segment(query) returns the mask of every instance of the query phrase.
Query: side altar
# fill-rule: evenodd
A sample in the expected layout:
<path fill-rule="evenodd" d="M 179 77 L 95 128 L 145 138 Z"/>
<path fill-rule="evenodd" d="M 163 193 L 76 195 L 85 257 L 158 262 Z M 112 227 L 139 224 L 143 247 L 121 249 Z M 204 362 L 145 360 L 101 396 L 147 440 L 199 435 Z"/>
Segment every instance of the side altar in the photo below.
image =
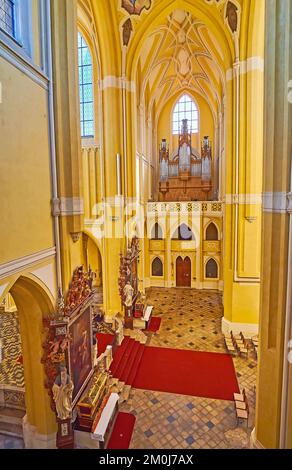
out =
<path fill-rule="evenodd" d="M 142 329 L 146 329 L 151 319 L 153 307 L 146 304 L 146 295 L 139 291 L 138 286 L 139 282 L 138 275 L 139 249 L 139 239 L 134 236 L 127 248 L 126 255 L 120 254 L 120 266 L 119 287 L 119 291 L 123 307 L 124 307 L 124 322 L 125 328 L 131 329 L 135 328 Z"/>
<path fill-rule="evenodd" d="M 44 353 L 42 360 L 44 367 L 46 379 L 45 385 L 51 400 L 51 407 L 55 414 L 58 427 L 56 441 L 56 446 L 60 449 L 82 447 L 82 440 L 88 442 L 84 447 L 104 448 L 112 430 L 118 410 L 118 402 L 110 391 L 109 382 L 109 368 L 111 355 L 100 356 L 102 360 L 97 361 L 96 339 L 93 330 L 93 320 L 96 315 L 95 303 L 95 292 L 92 285 L 94 275 L 92 271 L 85 272 L 82 266 L 74 271 L 72 280 L 65 300 L 59 290 L 56 309 L 55 313 L 44 319 L 45 341 L 43 345 Z M 99 441 L 95 436 L 94 431 L 98 427 L 104 429 Z M 108 401 L 115 404 L 108 413 Z"/>

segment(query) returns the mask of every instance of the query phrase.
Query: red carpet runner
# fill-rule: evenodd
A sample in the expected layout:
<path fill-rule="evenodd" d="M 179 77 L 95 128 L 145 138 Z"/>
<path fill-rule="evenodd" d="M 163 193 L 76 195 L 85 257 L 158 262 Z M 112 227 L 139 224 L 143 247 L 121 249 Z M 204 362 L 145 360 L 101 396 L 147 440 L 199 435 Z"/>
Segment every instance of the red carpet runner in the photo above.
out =
<path fill-rule="evenodd" d="M 161 322 L 161 318 L 157 317 L 151 317 L 151 319 L 147 328 L 145 331 L 152 332 L 157 332 L 159 330 Z"/>
<path fill-rule="evenodd" d="M 107 349 L 105 348 L 109 345 L 112 345 L 114 338 L 114 336 L 110 334 L 101 333 L 97 333 L 96 335 L 98 348 L 98 356 L 99 356 Z"/>
<path fill-rule="evenodd" d="M 227 400 L 233 400 L 233 393 L 239 390 L 232 359 L 229 355 L 225 354 L 172 349 L 156 347 L 145 347 L 143 356 L 132 386 L 136 388 L 209 398 Z"/>
<path fill-rule="evenodd" d="M 114 359 L 110 367 L 110 371 L 113 377 L 117 378 L 127 384 L 132 386 L 133 383 L 141 362 L 145 348 L 144 345 L 127 336 L 126 335 L 120 347 L 119 346 L 114 355 Z"/>
<path fill-rule="evenodd" d="M 119 412 L 117 416 L 115 424 L 108 444 L 106 449 L 118 449 L 120 450 L 129 448 L 130 443 L 135 423 L 136 419 L 134 415 L 127 413 Z"/>

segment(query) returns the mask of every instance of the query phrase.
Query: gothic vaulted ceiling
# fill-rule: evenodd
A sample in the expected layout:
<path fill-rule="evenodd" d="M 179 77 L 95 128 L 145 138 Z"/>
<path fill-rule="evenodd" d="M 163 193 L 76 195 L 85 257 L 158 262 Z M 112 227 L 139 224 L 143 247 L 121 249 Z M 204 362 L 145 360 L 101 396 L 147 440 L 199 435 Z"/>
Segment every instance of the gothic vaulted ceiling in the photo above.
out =
<path fill-rule="evenodd" d="M 166 17 L 164 22 L 151 32 L 144 41 L 141 49 L 138 66 L 138 74 L 142 83 L 140 87 L 140 100 L 145 96 L 150 96 L 149 109 L 155 101 L 157 113 L 172 96 L 183 90 L 192 90 L 206 99 L 215 117 L 221 107 L 225 84 L 224 79 L 225 75 L 224 58 L 220 43 L 204 23 L 183 10 L 175 10 Z"/>
<path fill-rule="evenodd" d="M 225 91 L 225 82 L 226 70 L 231 67 L 235 56 L 235 38 L 240 36 L 242 0 L 78 0 L 83 12 L 83 23 L 87 22 L 90 30 L 95 24 L 97 40 L 99 47 L 102 69 L 100 75 L 126 76 L 128 80 L 135 81 L 138 105 L 142 105 L 149 117 L 155 108 L 156 116 L 171 97 L 183 90 L 190 90 L 201 95 L 208 102 L 216 122 L 219 113 L 222 109 L 222 104 Z"/>

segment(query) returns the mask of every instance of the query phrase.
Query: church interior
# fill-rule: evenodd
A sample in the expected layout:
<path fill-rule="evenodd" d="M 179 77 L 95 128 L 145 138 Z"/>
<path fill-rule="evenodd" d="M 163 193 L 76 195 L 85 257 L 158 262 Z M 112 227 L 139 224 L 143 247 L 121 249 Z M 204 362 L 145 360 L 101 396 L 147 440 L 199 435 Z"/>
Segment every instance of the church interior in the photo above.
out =
<path fill-rule="evenodd" d="M 0 191 L 1 195 L 0 268 L 0 449 L 292 449 L 292 182 L 292 3 L 285 0 L 0 0 Z"/>

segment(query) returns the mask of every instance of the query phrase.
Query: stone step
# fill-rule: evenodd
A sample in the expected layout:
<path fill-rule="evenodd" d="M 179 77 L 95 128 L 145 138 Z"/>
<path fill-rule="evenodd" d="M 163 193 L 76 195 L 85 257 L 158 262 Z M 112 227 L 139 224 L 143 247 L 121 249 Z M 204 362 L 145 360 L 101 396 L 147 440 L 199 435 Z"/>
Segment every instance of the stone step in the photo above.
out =
<path fill-rule="evenodd" d="M 145 348 L 145 345 L 141 344 L 140 344 L 136 357 L 135 362 L 127 378 L 126 383 L 132 387 L 138 371 L 140 364 L 141 363 Z"/>
<path fill-rule="evenodd" d="M 132 339 L 127 336 L 125 336 L 125 337 L 121 345 L 121 346 L 118 347 L 114 355 L 113 361 L 110 367 L 110 371 L 113 377 L 116 373 L 123 359 L 123 356 L 127 350 L 128 344 L 131 340 Z"/>
<path fill-rule="evenodd" d="M 22 410 L 2 407 L 0 409 L 0 423 L 5 423 L 22 426 L 22 420 L 25 414 L 26 413 Z"/>
<path fill-rule="evenodd" d="M 131 386 L 129 385 L 125 385 L 121 394 L 120 395 L 119 403 L 121 404 L 122 403 L 126 401 L 128 401 L 130 394 L 131 390 Z"/>
<path fill-rule="evenodd" d="M 123 357 L 119 367 L 116 369 L 115 376 L 118 377 L 121 382 L 125 382 L 124 377 L 127 372 L 128 365 L 130 361 L 132 355 L 135 349 L 136 344 L 137 344 L 135 340 L 131 338 L 125 351 L 123 355 Z"/>
<path fill-rule="evenodd" d="M 135 341 L 134 344 L 134 345 L 130 352 L 129 356 L 125 362 L 125 366 L 122 373 L 121 372 L 120 380 L 124 382 L 125 383 L 127 383 L 127 380 L 130 374 L 132 369 L 135 365 L 135 361 L 141 344 Z"/>

